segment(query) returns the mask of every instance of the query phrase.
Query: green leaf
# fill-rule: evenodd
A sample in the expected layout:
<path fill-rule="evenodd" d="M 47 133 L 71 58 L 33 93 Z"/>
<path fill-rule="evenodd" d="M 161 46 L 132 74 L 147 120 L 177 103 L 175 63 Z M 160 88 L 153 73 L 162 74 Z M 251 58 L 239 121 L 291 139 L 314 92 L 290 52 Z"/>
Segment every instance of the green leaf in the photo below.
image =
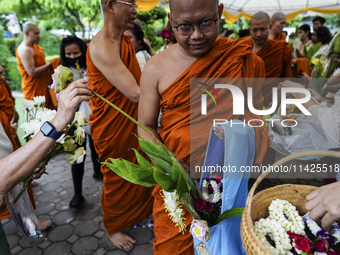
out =
<path fill-rule="evenodd" d="M 244 212 L 244 207 L 236 207 L 225 211 L 224 213 L 220 215 L 216 223 L 217 224 L 222 221 L 231 217 L 235 217 L 242 216 L 243 210 Z"/>
<path fill-rule="evenodd" d="M 137 160 L 140 166 L 147 168 L 152 167 L 153 167 L 151 163 L 146 159 L 135 149 L 133 149 L 137 158 Z"/>
<path fill-rule="evenodd" d="M 163 159 L 166 162 L 170 164 L 171 164 L 171 161 L 168 155 L 157 145 L 148 140 L 149 141 L 146 141 L 138 137 L 139 143 L 142 150 L 151 158 L 151 156 Z"/>
<path fill-rule="evenodd" d="M 154 168 L 153 178 L 165 191 L 170 192 L 174 192 L 175 188 L 176 190 L 176 185 L 172 179 L 171 177 L 161 170 L 157 168 Z"/>
<path fill-rule="evenodd" d="M 177 192 L 180 197 L 184 193 L 189 193 L 191 188 L 190 187 L 182 172 L 182 171 L 179 166 L 177 161 L 174 158 L 173 161 L 173 179 L 176 184 L 176 188 Z"/>
<path fill-rule="evenodd" d="M 118 175 L 128 181 L 132 183 L 148 187 L 151 187 L 158 183 L 153 179 L 153 167 L 147 168 L 142 167 L 136 164 L 134 164 L 128 161 L 120 159 L 109 159 L 113 163 L 105 162 L 103 163 L 116 173 Z"/>

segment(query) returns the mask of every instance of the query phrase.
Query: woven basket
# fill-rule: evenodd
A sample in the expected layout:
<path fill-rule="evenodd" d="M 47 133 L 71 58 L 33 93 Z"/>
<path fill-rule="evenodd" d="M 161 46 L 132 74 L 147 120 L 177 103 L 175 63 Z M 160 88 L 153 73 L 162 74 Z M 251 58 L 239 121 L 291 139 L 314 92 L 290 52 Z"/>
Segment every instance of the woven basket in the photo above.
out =
<path fill-rule="evenodd" d="M 261 191 L 254 196 L 254 193 L 257 187 L 269 172 L 267 172 L 259 176 L 249 192 L 245 209 L 242 216 L 241 223 L 241 234 L 242 240 L 246 254 L 251 255 L 272 255 L 272 254 L 259 239 L 254 232 L 254 222 L 262 218 L 268 217 L 268 208 L 272 200 L 277 199 L 284 199 L 295 205 L 301 215 L 306 213 L 305 205 L 306 201 L 306 196 L 317 188 L 316 186 L 300 185 L 293 185 L 289 184 L 285 185 L 281 185 Z M 340 158 L 340 152 L 330 151 L 309 151 L 295 154 L 284 158 L 273 164 L 273 167 L 281 165 L 293 159 L 308 156 L 326 156 Z"/>

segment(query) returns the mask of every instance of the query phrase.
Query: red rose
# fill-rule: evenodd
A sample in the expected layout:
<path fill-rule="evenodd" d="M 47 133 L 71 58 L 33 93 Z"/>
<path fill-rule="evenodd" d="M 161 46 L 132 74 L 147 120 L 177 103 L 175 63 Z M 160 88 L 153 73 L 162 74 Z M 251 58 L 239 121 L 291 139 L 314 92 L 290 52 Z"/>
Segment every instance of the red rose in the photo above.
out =
<path fill-rule="evenodd" d="M 304 252 L 309 252 L 310 250 L 310 240 L 306 238 L 300 236 L 296 236 L 294 242 L 295 240 L 296 248 Z"/>
<path fill-rule="evenodd" d="M 199 198 L 195 200 L 195 206 L 198 211 L 201 212 L 205 211 L 206 207 L 206 202 L 201 198 Z"/>
<path fill-rule="evenodd" d="M 336 248 L 331 248 L 327 253 L 327 255 L 340 255 L 340 250 Z"/>
<path fill-rule="evenodd" d="M 320 239 L 322 240 L 317 240 L 315 243 L 314 247 L 315 251 L 320 252 L 327 252 L 326 243 L 328 242 L 324 239 Z"/>
<path fill-rule="evenodd" d="M 291 240 L 297 237 L 301 237 L 304 238 L 304 236 L 297 234 L 294 233 L 290 231 L 289 231 L 286 233 L 290 236 L 289 237 Z"/>
<path fill-rule="evenodd" d="M 164 29 L 161 34 L 162 38 L 165 39 L 170 39 L 171 35 L 171 31 L 169 30 Z"/>

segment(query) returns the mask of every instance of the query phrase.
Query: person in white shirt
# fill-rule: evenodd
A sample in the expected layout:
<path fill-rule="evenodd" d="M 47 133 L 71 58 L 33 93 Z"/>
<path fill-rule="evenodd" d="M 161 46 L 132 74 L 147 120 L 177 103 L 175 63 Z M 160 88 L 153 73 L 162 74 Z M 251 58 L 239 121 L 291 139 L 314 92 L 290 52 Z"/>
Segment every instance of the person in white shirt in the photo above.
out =
<path fill-rule="evenodd" d="M 150 53 L 150 49 L 149 47 L 144 40 L 144 33 L 140 26 L 136 24 L 134 24 L 134 29 L 128 30 L 127 29 L 124 33 L 130 40 L 133 45 L 134 48 L 136 53 L 136 57 L 140 66 L 141 70 L 142 72 L 147 61 L 151 56 Z"/>

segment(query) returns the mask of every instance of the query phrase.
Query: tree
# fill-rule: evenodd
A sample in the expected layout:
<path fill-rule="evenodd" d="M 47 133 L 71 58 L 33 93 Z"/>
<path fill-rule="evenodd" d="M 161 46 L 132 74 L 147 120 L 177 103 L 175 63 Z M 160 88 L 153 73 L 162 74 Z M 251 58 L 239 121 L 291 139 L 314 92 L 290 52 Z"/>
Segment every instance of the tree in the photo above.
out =
<path fill-rule="evenodd" d="M 1 0 L 1 7 L 2 11 L 11 12 L 15 11 L 21 24 L 27 21 L 27 17 L 31 17 L 31 20 L 36 21 L 43 21 L 47 28 L 63 28 L 69 30 L 73 35 L 78 27 L 81 30 L 84 37 L 85 33 L 86 21 L 90 26 L 92 22 L 99 22 L 100 18 L 100 0 L 71 0 L 73 1 L 65 0 Z"/>

